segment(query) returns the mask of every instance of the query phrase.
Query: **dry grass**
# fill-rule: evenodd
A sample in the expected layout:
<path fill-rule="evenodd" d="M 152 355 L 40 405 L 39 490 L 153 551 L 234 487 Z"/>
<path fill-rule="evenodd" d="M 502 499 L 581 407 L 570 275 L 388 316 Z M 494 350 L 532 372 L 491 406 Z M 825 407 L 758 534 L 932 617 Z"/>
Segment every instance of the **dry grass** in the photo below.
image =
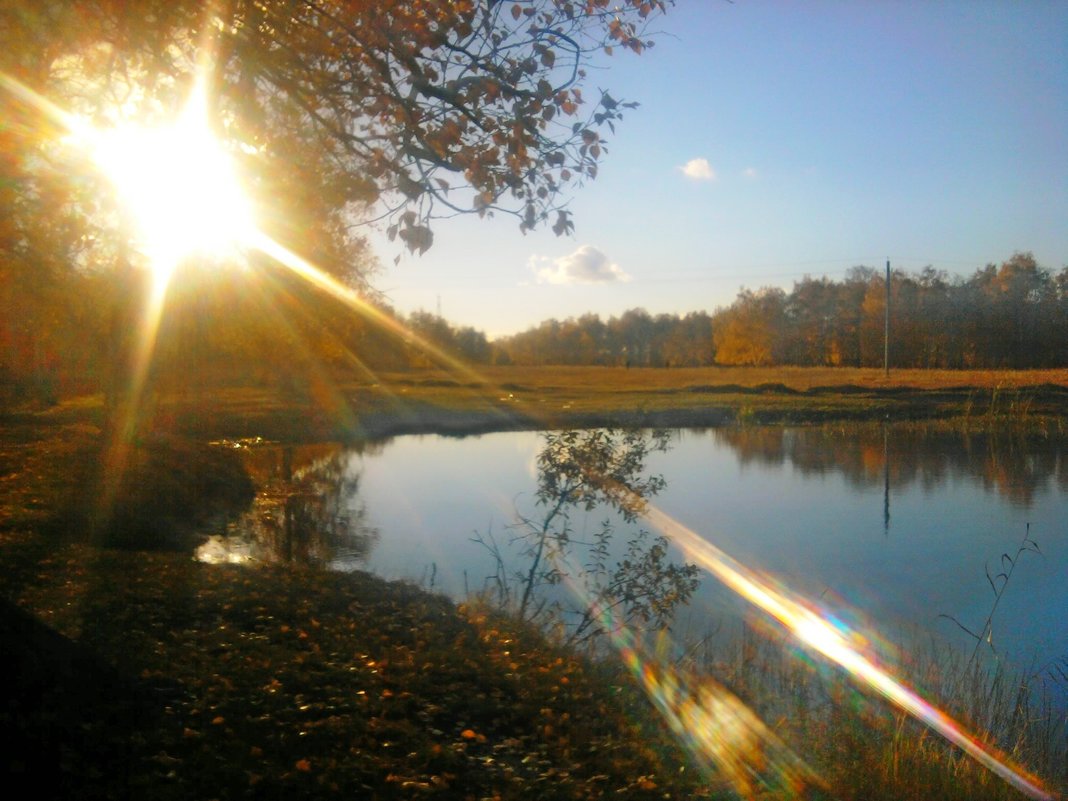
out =
<path fill-rule="evenodd" d="M 767 627 L 743 625 L 740 630 L 709 635 L 688 651 L 686 665 L 696 676 L 709 675 L 741 697 L 827 784 L 834 798 L 870 801 L 920 799 L 1012 801 L 1026 796 L 910 716 L 817 658 L 806 654 Z M 1062 686 L 1058 689 L 1026 675 L 1016 675 L 997 665 L 979 666 L 947 647 L 937 647 L 920 639 L 901 643 L 897 679 L 920 690 L 925 698 L 955 719 L 983 743 L 996 749 L 1016 768 L 1061 799 L 1068 779 L 1068 748 Z"/>
<path fill-rule="evenodd" d="M 664 368 L 576 367 L 559 366 L 537 367 L 495 367 L 478 367 L 478 372 L 491 385 L 519 384 L 535 389 L 579 389 L 593 392 L 684 389 L 696 386 L 715 386 L 734 385 L 749 388 L 770 384 L 780 384 L 798 391 L 807 391 L 814 388 L 852 386 L 871 389 L 904 388 L 927 390 L 966 387 L 981 389 L 1012 389 L 1052 384 L 1068 387 L 1068 368 L 1037 370 L 892 370 L 888 377 L 882 369 L 785 367 L 761 368 L 754 367 Z M 448 379 L 447 373 L 426 372 L 425 376 Z M 386 384 L 394 376 L 384 376 Z"/>
<path fill-rule="evenodd" d="M 460 433 L 519 428 L 591 427 L 609 425 L 701 427 L 736 423 L 791 424 L 842 420 L 993 419 L 1025 421 L 1043 417 L 1068 418 L 1068 369 L 998 371 L 894 370 L 889 377 L 877 369 L 829 368 L 711 368 L 493 367 L 458 373 L 434 368 L 384 372 L 370 378 L 341 377 L 297 390 L 268 386 L 228 386 L 158 397 L 150 429 L 205 439 L 255 437 L 291 441 L 339 441 L 427 431 Z M 98 397 L 67 399 L 49 411 L 8 414 L 8 422 L 32 425 L 100 425 L 104 402 Z"/>
<path fill-rule="evenodd" d="M 959 417 L 994 417 L 1020 419 L 1045 415 L 1068 415 L 1068 369 L 1032 371 L 893 371 L 888 378 L 881 370 L 839 368 L 698 368 L 686 369 L 575 367 L 486 367 L 476 377 L 455 375 L 442 370 L 420 370 L 378 375 L 377 383 L 346 384 L 344 393 L 354 400 L 372 431 L 380 430 L 374 423 L 386 420 L 385 433 L 403 433 L 411 424 L 400 422 L 406 413 L 417 430 L 434 430 L 453 412 L 483 413 L 482 429 L 508 426 L 490 418 L 511 415 L 512 422 L 527 427 L 590 426 L 616 424 L 660 426 L 709 426 L 735 422 L 778 423 L 891 418 L 896 420 Z"/>

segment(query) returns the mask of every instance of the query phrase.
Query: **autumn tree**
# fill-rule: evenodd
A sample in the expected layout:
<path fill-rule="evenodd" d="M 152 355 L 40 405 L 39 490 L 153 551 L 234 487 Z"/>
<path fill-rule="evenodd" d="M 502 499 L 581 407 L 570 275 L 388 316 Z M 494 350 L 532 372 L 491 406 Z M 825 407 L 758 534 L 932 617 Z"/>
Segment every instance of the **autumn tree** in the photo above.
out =
<path fill-rule="evenodd" d="M 621 345 L 621 357 L 625 366 L 649 366 L 652 362 L 652 353 L 654 322 L 650 314 L 643 308 L 629 309 L 617 319 L 610 321 L 609 328 L 615 332 L 614 336 Z"/>
<path fill-rule="evenodd" d="M 848 270 L 845 281 L 840 285 L 838 295 L 838 337 L 837 350 L 840 355 L 842 365 L 859 367 L 863 364 L 861 352 L 861 331 L 863 319 L 862 306 L 864 297 L 875 277 L 875 269 L 858 265 Z"/>
<path fill-rule="evenodd" d="M 650 366 L 707 366 L 713 363 L 711 318 L 704 312 L 693 312 L 683 316 L 667 314 L 652 316 L 644 309 L 636 308 L 604 321 L 598 315 L 590 313 L 562 321 L 551 319 L 525 331 L 498 340 L 495 345 L 509 356 L 509 362 L 519 364 L 552 364 L 643 367 Z"/>
<path fill-rule="evenodd" d="M 825 277 L 818 280 L 807 276 L 800 282 L 796 283 L 786 302 L 785 313 L 788 319 L 789 333 L 786 345 L 786 359 L 792 363 L 806 365 L 840 364 L 841 356 L 837 334 L 838 326 L 841 316 L 838 301 L 838 286 Z"/>
<path fill-rule="evenodd" d="M 1053 309 L 1055 304 L 1049 272 L 1039 267 L 1032 253 L 1016 253 L 1002 264 L 985 288 L 995 313 L 993 327 L 998 337 L 995 357 L 1000 366 L 1033 367 L 1044 362 L 1049 355 L 1049 340 L 1044 334 L 1054 329 Z M 1059 350 L 1065 346 L 1062 342 L 1053 346 Z"/>
<path fill-rule="evenodd" d="M 440 316 L 424 311 L 416 311 L 407 317 L 406 328 L 417 336 L 420 342 L 409 342 L 409 365 L 419 367 L 428 367 L 437 363 L 439 356 L 421 347 L 421 343 L 425 342 L 446 356 L 474 364 L 483 364 L 491 362 L 492 350 L 484 332 L 478 330 L 470 326 L 454 326 Z"/>
<path fill-rule="evenodd" d="M 665 324 L 666 332 L 659 351 L 660 360 L 667 366 L 684 366 L 691 367 L 712 365 L 713 361 L 712 330 L 712 319 L 706 312 L 691 312 L 680 318 L 669 318 Z"/>
<path fill-rule="evenodd" d="M 1063 344 L 1068 340 L 1064 270 L 1057 276 L 1039 265 L 1031 253 L 1017 253 L 1000 265 L 991 263 L 977 270 L 970 278 L 955 277 L 929 266 L 916 273 L 895 269 L 890 276 L 890 365 L 897 367 L 924 368 L 1019 368 L 1064 366 L 1068 353 Z M 718 311 L 713 322 L 717 361 L 722 364 L 770 364 L 879 366 L 883 363 L 887 288 L 882 272 L 866 267 L 854 267 L 843 282 L 805 277 L 788 295 L 780 290 L 742 291 L 732 305 Z"/>
<path fill-rule="evenodd" d="M 1 69 L 79 113 L 108 122 L 131 117 L 146 120 L 173 112 L 200 70 L 209 72 L 216 131 L 245 151 L 247 177 L 261 196 L 292 199 L 284 213 L 302 212 L 296 223 L 278 222 L 280 228 L 312 225 L 325 243 L 342 238 L 352 204 L 377 204 L 394 221 L 389 230 L 415 251 L 432 244 L 428 221 L 444 213 L 502 211 L 516 216 L 524 230 L 549 219 L 559 234 L 573 226 L 563 205 L 567 187 L 595 176 L 603 150 L 602 132 L 613 127 L 626 105 L 603 90 L 584 95 L 588 63 L 594 54 L 618 48 L 639 53 L 652 44 L 643 37 L 646 24 L 672 0 L 520 0 L 513 2 L 410 0 L 346 3 L 335 0 L 242 0 L 222 5 L 189 0 L 146 0 L 135 8 L 117 0 L 69 0 L 50 4 L 14 3 L 4 12 L 5 44 L 12 45 Z M 331 262 L 328 246 L 314 257 Z M 30 45 L 39 55 L 20 59 Z"/>
<path fill-rule="evenodd" d="M 783 331 L 785 316 L 785 292 L 776 288 L 765 288 L 755 292 L 743 289 L 732 306 L 717 311 L 713 318 L 713 339 L 717 363 L 724 365 L 741 365 L 764 366 L 782 363 Z"/>
<path fill-rule="evenodd" d="M 594 313 L 561 321 L 551 319 L 494 343 L 513 363 L 654 366 L 749 365 L 882 366 L 884 353 L 886 284 L 882 271 L 859 265 L 849 270 L 843 281 L 805 277 L 788 293 L 780 289 L 742 290 L 732 304 L 714 312 L 654 316 L 639 308 L 604 321 Z M 1037 264 L 1031 253 L 1017 253 L 1000 265 L 990 263 L 965 279 L 928 266 L 916 273 L 895 269 L 891 275 L 891 366 L 918 368 L 1053 367 L 1068 364 L 1068 267 L 1055 274 Z"/>
<path fill-rule="evenodd" d="M 1052 286 L 1055 298 L 1055 305 L 1053 313 L 1054 320 L 1051 333 L 1051 338 L 1054 343 L 1063 343 L 1068 342 L 1068 266 L 1064 266 L 1052 280 Z"/>
<path fill-rule="evenodd" d="M 917 277 L 918 294 L 917 325 L 922 328 L 922 351 L 919 355 L 919 362 L 925 369 L 951 365 L 954 361 L 954 344 L 960 341 L 959 326 L 960 320 L 952 300 L 953 285 L 946 273 L 927 265 Z"/>
<path fill-rule="evenodd" d="M 0 8 L 0 112 L 4 119 L 3 202 L 10 215 L 0 232 L 4 313 L 11 314 L 27 278 L 45 261 L 64 270 L 116 263 L 115 243 L 126 237 L 94 187 L 59 179 L 87 174 L 59 160 L 63 127 L 13 89 L 11 81 L 102 127 L 129 121 L 147 125 L 172 116 L 197 82 L 206 78 L 210 120 L 218 137 L 229 145 L 248 189 L 259 205 L 258 221 L 269 236 L 344 280 L 361 285 L 368 264 L 358 224 L 376 218 L 409 250 L 423 252 L 432 244 L 432 220 L 460 213 L 512 215 L 523 230 L 547 223 L 559 235 L 573 230 L 573 220 L 565 207 L 570 189 L 596 176 L 608 133 L 629 105 L 604 90 L 587 88 L 587 70 L 593 57 L 618 49 L 638 53 L 649 47 L 646 26 L 674 0 L 454 0 L 374 0 L 238 0 L 222 4 L 191 0 L 60 0 L 44 3 L 16 0 Z M 47 328 L 48 286 L 38 293 L 45 308 L 31 323 L 37 333 Z M 45 201 L 47 187 L 54 183 L 62 190 L 58 200 Z M 3 345 L 10 352 L 19 332 L 4 331 Z"/>

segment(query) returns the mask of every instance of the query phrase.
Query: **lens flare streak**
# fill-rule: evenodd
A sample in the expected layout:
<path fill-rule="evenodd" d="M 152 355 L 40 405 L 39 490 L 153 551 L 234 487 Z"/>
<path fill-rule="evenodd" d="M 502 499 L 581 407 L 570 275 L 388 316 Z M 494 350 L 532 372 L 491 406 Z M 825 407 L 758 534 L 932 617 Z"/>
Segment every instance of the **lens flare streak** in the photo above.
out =
<path fill-rule="evenodd" d="M 659 509 L 651 506 L 646 509 L 645 518 L 674 542 L 688 558 L 704 568 L 736 593 L 772 616 L 808 646 L 838 664 L 857 679 L 864 682 L 895 704 L 960 748 L 976 761 L 1031 798 L 1052 801 L 1053 796 L 1044 790 L 1035 779 L 1009 763 L 1007 757 L 981 742 L 950 717 L 924 700 L 851 645 L 846 635 L 809 606 L 780 590 Z"/>
<path fill-rule="evenodd" d="M 758 786 L 772 786 L 792 797 L 802 797 L 806 788 L 817 787 L 826 789 L 826 783 L 736 695 L 709 675 L 690 675 L 653 653 L 610 605 L 601 602 L 576 577 L 580 573 L 559 550 L 551 548 L 547 556 L 557 566 L 566 586 L 584 608 L 590 609 L 625 666 L 683 746 L 690 752 L 699 767 L 726 780 L 741 797 L 754 798 Z"/>

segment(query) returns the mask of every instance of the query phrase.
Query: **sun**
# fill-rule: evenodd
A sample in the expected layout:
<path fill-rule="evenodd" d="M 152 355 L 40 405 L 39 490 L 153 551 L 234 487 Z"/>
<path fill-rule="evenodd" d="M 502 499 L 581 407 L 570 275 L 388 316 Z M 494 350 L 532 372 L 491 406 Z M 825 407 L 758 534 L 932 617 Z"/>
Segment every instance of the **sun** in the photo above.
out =
<path fill-rule="evenodd" d="M 166 283 L 177 266 L 194 257 L 215 261 L 232 261 L 239 258 L 257 237 L 250 202 L 238 179 L 233 159 L 211 130 L 206 113 L 206 98 L 203 92 L 195 89 L 179 116 L 169 124 L 151 127 L 124 125 L 106 129 L 93 129 L 85 134 L 95 166 L 111 181 L 122 203 L 134 221 L 137 247 L 147 258 L 158 281 Z"/>

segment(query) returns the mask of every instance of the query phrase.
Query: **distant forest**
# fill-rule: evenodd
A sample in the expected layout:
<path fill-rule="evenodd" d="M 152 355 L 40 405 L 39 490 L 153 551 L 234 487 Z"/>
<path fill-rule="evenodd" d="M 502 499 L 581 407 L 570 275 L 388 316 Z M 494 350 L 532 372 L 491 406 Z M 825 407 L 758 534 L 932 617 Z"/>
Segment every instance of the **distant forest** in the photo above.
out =
<path fill-rule="evenodd" d="M 526 365 L 595 365 L 641 367 L 670 367 L 728 365 L 774 366 L 778 365 L 874 367 L 883 365 L 886 298 L 885 270 L 857 265 L 841 280 L 805 277 L 788 292 L 779 288 L 743 289 L 731 305 L 714 311 L 653 315 L 639 308 L 605 320 L 593 313 L 560 321 L 553 318 L 525 331 L 490 342 L 474 328 L 455 328 L 437 316 L 420 311 L 408 319 L 412 328 L 448 352 L 473 362 Z M 988 264 L 967 279 L 928 267 L 917 273 L 892 270 L 890 285 L 890 363 L 892 367 L 954 369 L 1068 367 L 1068 266 L 1055 273 L 1038 265 L 1031 253 L 1017 253 L 1000 265 Z"/>
<path fill-rule="evenodd" d="M 474 364 L 648 366 L 663 367 L 734 365 L 882 366 L 886 287 L 884 271 L 859 265 L 840 281 L 806 277 L 789 292 L 775 288 L 741 291 L 733 303 L 716 311 L 652 315 L 639 308 L 605 320 L 593 313 L 562 321 L 549 320 L 524 332 L 492 341 L 474 327 L 454 325 L 427 311 L 401 316 L 367 293 L 369 313 L 361 316 L 281 270 L 264 268 L 253 283 L 243 272 L 191 268 L 172 286 L 155 337 L 151 381 L 179 392 L 217 384 L 275 384 L 294 392 L 330 395 L 333 375 L 375 376 L 377 370 L 431 366 L 453 357 Z M 1000 265 L 989 264 L 967 279 L 929 268 L 915 274 L 894 270 L 891 279 L 891 366 L 917 368 L 1023 368 L 1068 366 L 1068 267 L 1055 274 L 1037 264 L 1031 253 L 1018 253 Z M 115 356 L 145 323 L 139 301 L 138 272 L 0 272 L 0 407 L 27 399 L 47 402 L 64 395 L 103 390 L 123 372 Z"/>
<path fill-rule="evenodd" d="M 843 281 L 805 277 L 788 292 L 778 288 L 743 289 L 730 306 L 708 313 L 651 315 L 639 308 L 604 321 L 594 313 L 562 321 L 550 320 L 526 331 L 492 342 L 491 352 L 497 361 L 524 365 L 577 364 L 632 366 L 780 365 L 873 367 L 883 365 L 886 292 L 885 271 L 860 265 L 849 270 Z M 890 365 L 903 368 L 1031 368 L 1068 366 L 1068 266 L 1055 273 L 1038 265 L 1031 253 L 1018 253 L 1000 265 L 989 264 L 965 279 L 928 267 L 917 273 L 892 270 L 890 285 Z"/>

